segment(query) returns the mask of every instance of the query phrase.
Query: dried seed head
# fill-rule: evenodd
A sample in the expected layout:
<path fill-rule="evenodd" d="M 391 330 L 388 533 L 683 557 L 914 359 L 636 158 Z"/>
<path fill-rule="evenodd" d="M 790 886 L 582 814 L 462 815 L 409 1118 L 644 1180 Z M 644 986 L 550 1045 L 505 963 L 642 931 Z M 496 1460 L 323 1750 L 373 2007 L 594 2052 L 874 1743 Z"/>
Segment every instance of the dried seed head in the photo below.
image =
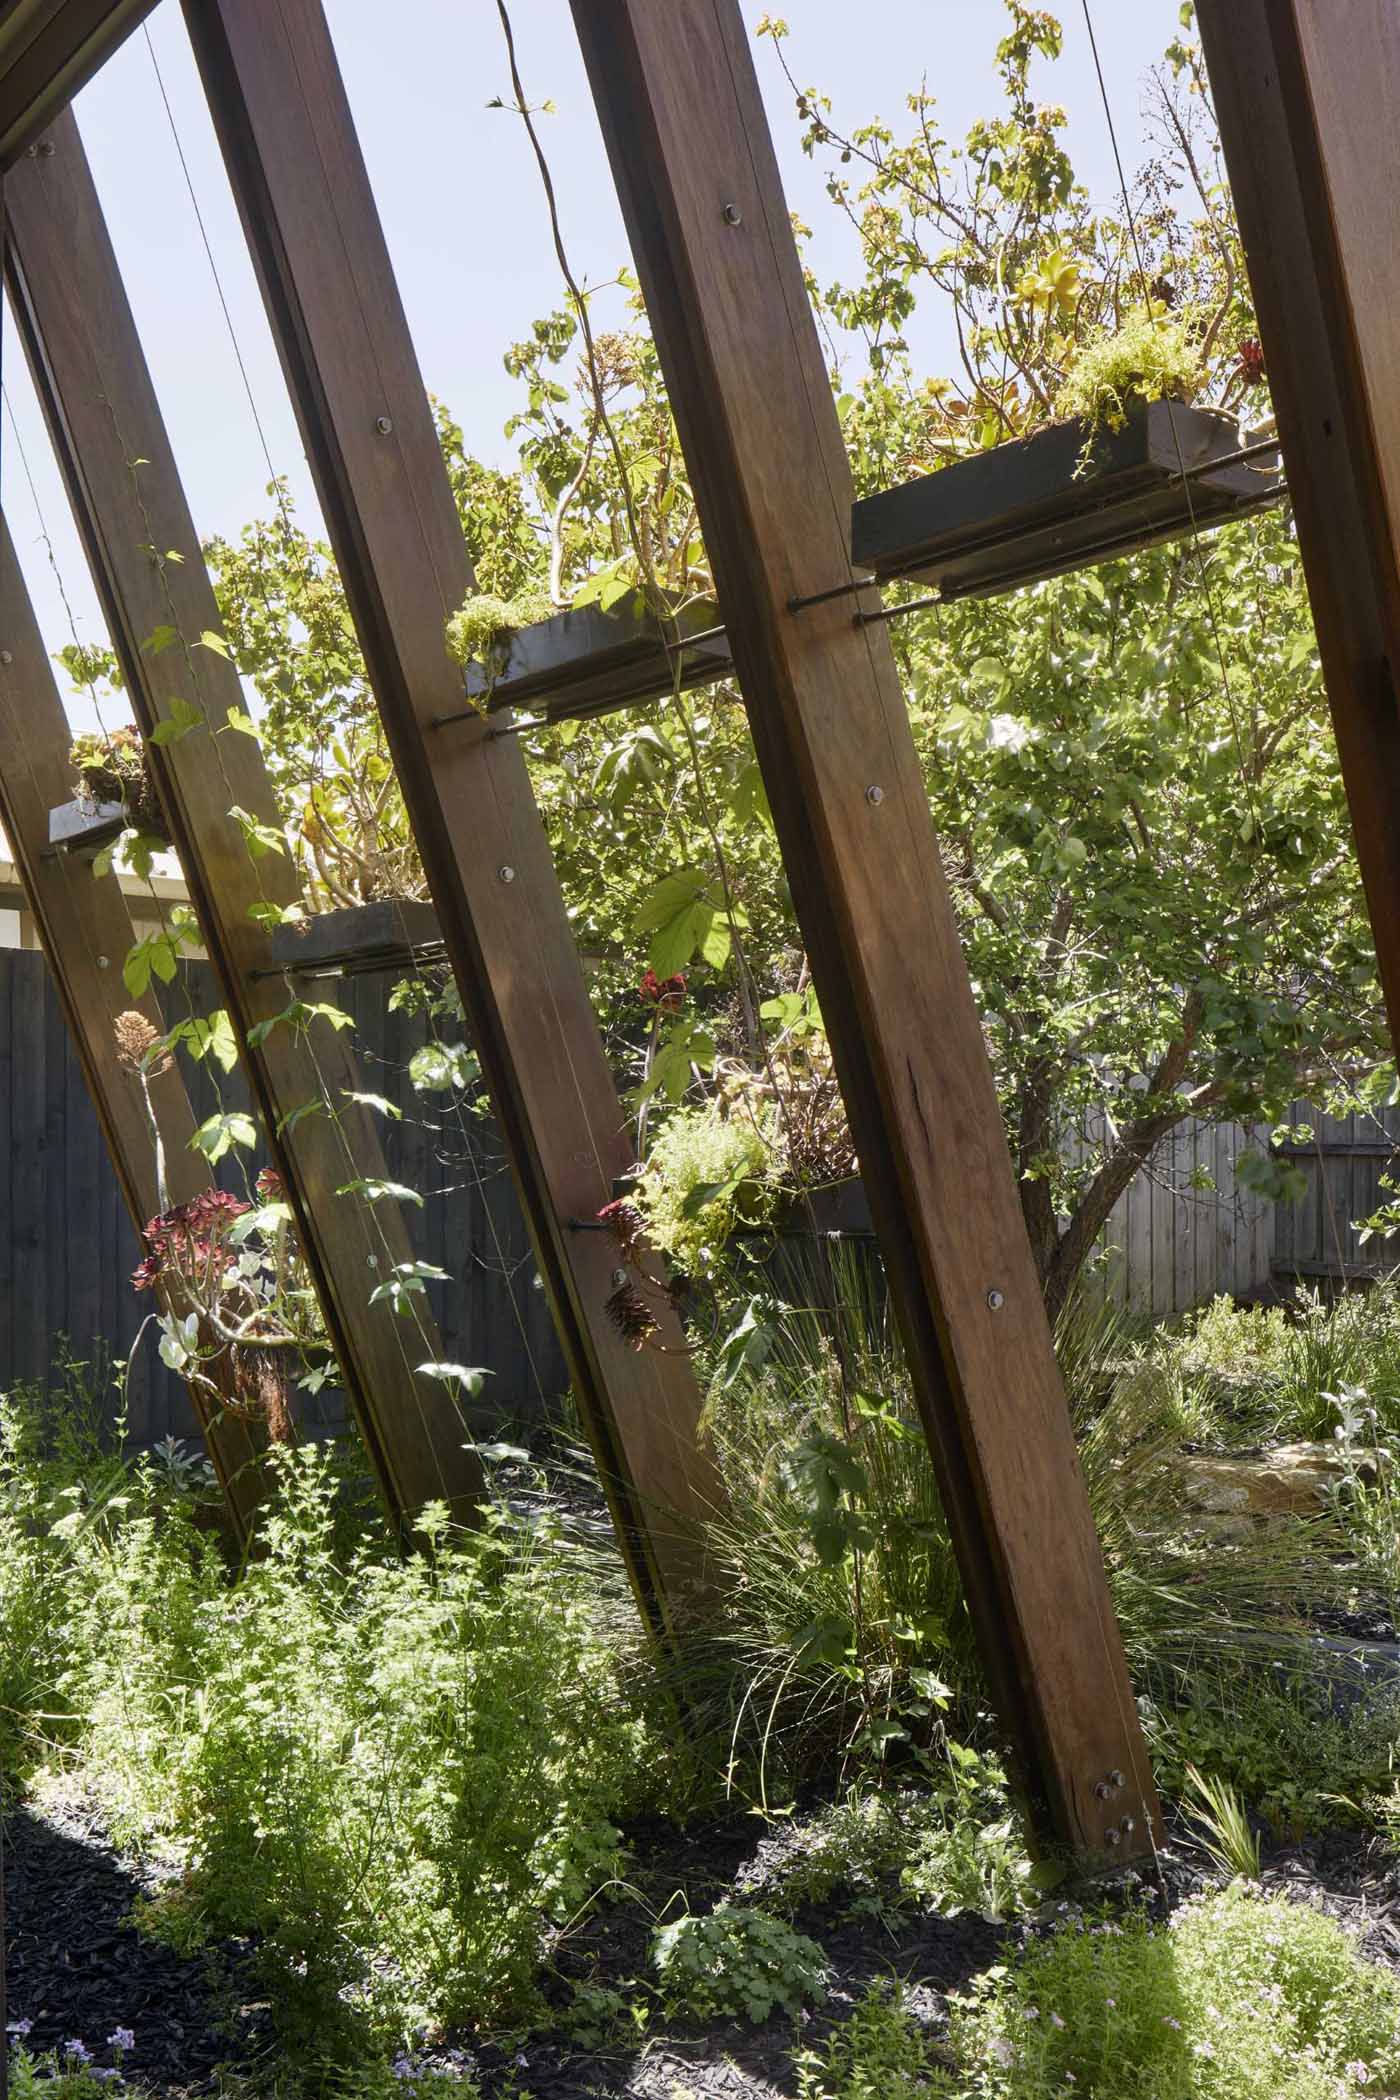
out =
<path fill-rule="evenodd" d="M 653 1312 L 633 1285 L 625 1283 L 612 1293 L 606 1302 L 605 1311 L 629 1347 L 639 1351 L 659 1324 Z"/>
<path fill-rule="evenodd" d="M 160 1076 L 171 1069 L 173 1061 L 168 1050 L 161 1050 L 152 1062 L 151 1053 L 162 1040 L 154 1026 L 139 1012 L 131 1010 L 116 1017 L 113 1027 L 119 1061 L 127 1070 L 150 1077 Z"/>

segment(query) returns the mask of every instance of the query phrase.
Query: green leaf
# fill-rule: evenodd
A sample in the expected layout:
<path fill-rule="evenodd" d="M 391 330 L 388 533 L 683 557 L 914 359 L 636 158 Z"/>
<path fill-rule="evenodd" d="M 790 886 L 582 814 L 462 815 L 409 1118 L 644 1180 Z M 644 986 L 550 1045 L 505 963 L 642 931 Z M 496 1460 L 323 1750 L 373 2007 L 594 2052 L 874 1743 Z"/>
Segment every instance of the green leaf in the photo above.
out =
<path fill-rule="evenodd" d="M 256 1129 L 251 1117 L 239 1112 L 215 1114 L 207 1119 L 195 1133 L 191 1143 L 193 1149 L 198 1149 L 213 1165 L 235 1147 L 250 1149 L 256 1144 Z"/>
<path fill-rule="evenodd" d="M 391 1200 L 423 1207 L 424 1199 L 419 1192 L 404 1184 L 382 1177 L 358 1177 L 337 1188 L 336 1195 L 360 1195 L 368 1202 Z"/>
<path fill-rule="evenodd" d="M 416 1366 L 418 1374 L 460 1386 L 469 1395 L 479 1394 L 486 1378 L 494 1374 L 486 1367 L 470 1367 L 448 1361 L 429 1361 Z M 512 1456 L 516 1455 L 512 1447 L 497 1447 L 503 1452 L 509 1450 Z"/>
<path fill-rule="evenodd" d="M 255 861 L 274 851 L 285 854 L 287 850 L 285 837 L 280 829 L 264 824 L 236 804 L 228 812 L 239 824 L 250 855 Z"/>
<path fill-rule="evenodd" d="M 162 747 L 178 742 L 192 730 L 202 724 L 205 718 L 203 710 L 175 695 L 171 700 L 169 714 L 155 725 L 148 738 L 149 743 Z"/>
<path fill-rule="evenodd" d="M 329 1110 L 325 1101 L 318 1097 L 314 1097 L 294 1107 L 279 1118 L 276 1127 L 278 1136 L 293 1133 L 301 1121 L 309 1117 L 328 1114 Z"/>
<path fill-rule="evenodd" d="M 388 1301 L 398 1313 L 406 1312 L 408 1298 L 425 1294 L 426 1280 L 447 1280 L 447 1272 L 433 1264 L 412 1261 L 395 1265 L 389 1277 L 379 1284 L 370 1294 L 370 1304 Z"/>
<path fill-rule="evenodd" d="M 232 655 L 227 642 L 224 637 L 212 630 L 206 630 L 201 633 L 197 646 L 205 648 L 231 661 Z"/>
<path fill-rule="evenodd" d="M 382 1115 L 387 1119 L 401 1120 L 403 1112 L 395 1103 L 383 1096 L 375 1093 L 342 1089 L 343 1097 L 356 1104 L 373 1110 Z"/>

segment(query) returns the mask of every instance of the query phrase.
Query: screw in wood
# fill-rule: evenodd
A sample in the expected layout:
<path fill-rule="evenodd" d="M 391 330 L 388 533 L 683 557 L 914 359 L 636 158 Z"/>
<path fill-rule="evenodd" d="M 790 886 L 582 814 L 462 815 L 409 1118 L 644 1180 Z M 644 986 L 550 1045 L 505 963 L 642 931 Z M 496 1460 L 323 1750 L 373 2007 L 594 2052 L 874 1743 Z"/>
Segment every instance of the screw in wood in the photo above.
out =
<path fill-rule="evenodd" d="M 498 879 L 503 883 L 511 883 L 515 878 L 515 869 L 509 865 L 502 865 L 498 870 Z"/>
<path fill-rule="evenodd" d="M 620 1267 L 614 1269 L 611 1273 L 611 1283 L 616 1288 L 620 1288 L 627 1283 L 627 1272 L 625 1268 Z"/>
<path fill-rule="evenodd" d="M 376 418 L 375 427 L 378 434 L 386 436 L 392 433 L 393 427 L 391 418 L 386 415 L 382 415 Z"/>
<path fill-rule="evenodd" d="M 96 959 L 98 969 L 105 969 L 109 967 L 109 957 L 99 954 Z"/>
<path fill-rule="evenodd" d="M 378 1265 L 378 1256 L 372 1253 L 366 1257 L 368 1266 L 372 1269 L 377 1269 Z"/>
<path fill-rule="evenodd" d="M 1125 1783 L 1124 1774 L 1119 1770 L 1115 1769 L 1108 1775 L 1110 1785 L 1116 1790 L 1120 1790 Z"/>
<path fill-rule="evenodd" d="M 996 1311 L 1001 1310 L 1005 1303 L 1004 1293 L 1000 1289 L 992 1288 L 986 1294 L 986 1303 L 991 1310 Z"/>
<path fill-rule="evenodd" d="M 740 208 L 735 204 L 731 202 L 723 205 L 722 216 L 724 221 L 728 226 L 737 227 L 742 223 L 742 214 Z"/>
<path fill-rule="evenodd" d="M 1129 1816 L 1125 1816 L 1122 1820 L 1120 1827 L 1122 1834 L 1126 1836 L 1131 1835 L 1135 1828 L 1135 1821 L 1133 1817 Z"/>
<path fill-rule="evenodd" d="M 879 805 L 884 799 L 884 789 L 876 783 L 866 787 L 865 793 L 866 801 L 872 805 Z"/>
<path fill-rule="evenodd" d="M 12 664 L 13 660 L 12 652 L 5 650 L 0 650 L 0 665 L 8 666 Z"/>
<path fill-rule="evenodd" d="M 52 157 L 55 151 L 54 143 L 50 140 L 43 140 L 38 146 L 37 151 L 39 157 L 45 158 Z"/>

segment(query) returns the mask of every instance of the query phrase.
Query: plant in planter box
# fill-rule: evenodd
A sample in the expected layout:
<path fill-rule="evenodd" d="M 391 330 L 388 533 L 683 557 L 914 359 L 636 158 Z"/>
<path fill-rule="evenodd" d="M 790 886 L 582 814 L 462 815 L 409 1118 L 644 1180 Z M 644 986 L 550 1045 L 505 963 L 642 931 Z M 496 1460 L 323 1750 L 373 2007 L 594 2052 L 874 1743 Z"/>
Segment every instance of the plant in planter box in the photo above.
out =
<path fill-rule="evenodd" d="M 138 1291 L 161 1286 L 166 1308 L 159 1314 L 161 1358 L 220 1406 L 251 1420 L 264 1421 L 272 1441 L 292 1440 L 288 1395 L 292 1382 L 326 1346 L 325 1331 L 278 1175 L 265 1168 L 256 1179 L 257 1205 L 213 1188 L 150 1219 L 142 1233 L 148 1252 L 132 1278 Z"/>
<path fill-rule="evenodd" d="M 70 764 L 73 768 L 75 800 L 94 813 L 103 804 L 120 804 L 137 830 L 164 835 L 164 820 L 148 766 L 145 742 L 135 727 L 121 726 L 108 733 L 86 732 L 76 737 L 70 749 Z"/>
<path fill-rule="evenodd" d="M 273 1441 L 291 1440 L 288 1389 L 310 1353 L 325 1349 L 324 1329 L 278 1176 L 265 1169 L 257 1182 L 258 1205 L 214 1188 L 151 1219 L 142 1232 L 148 1252 L 132 1279 L 138 1290 L 164 1285 L 167 1308 L 160 1316 L 162 1359 L 222 1405 L 250 1419 L 264 1420 Z"/>

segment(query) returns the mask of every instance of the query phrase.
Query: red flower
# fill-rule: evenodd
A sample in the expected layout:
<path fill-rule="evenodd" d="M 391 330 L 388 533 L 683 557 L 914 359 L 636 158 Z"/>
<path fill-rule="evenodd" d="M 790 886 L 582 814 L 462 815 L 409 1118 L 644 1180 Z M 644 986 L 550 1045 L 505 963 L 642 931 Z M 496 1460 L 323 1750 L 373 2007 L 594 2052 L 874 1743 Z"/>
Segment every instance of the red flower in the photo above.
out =
<path fill-rule="evenodd" d="M 256 1193 L 265 1204 L 283 1200 L 284 1190 L 281 1176 L 274 1168 L 264 1167 L 257 1175 L 255 1183 Z"/>
<path fill-rule="evenodd" d="M 638 995 L 642 1002 L 665 1014 L 673 1014 L 679 1011 L 686 993 L 687 983 L 684 973 L 676 973 L 664 980 L 659 980 L 655 970 L 648 968 L 638 989 Z"/>
<path fill-rule="evenodd" d="M 1249 384 L 1257 384 L 1265 378 L 1265 363 L 1261 344 L 1258 339 L 1251 338 L 1243 340 L 1238 347 L 1238 360 L 1237 369 Z"/>
<path fill-rule="evenodd" d="M 630 1261 L 642 1251 L 644 1236 L 644 1223 L 639 1210 L 626 1198 L 617 1198 L 602 1206 L 596 1214 L 597 1222 L 606 1226 L 616 1241 L 620 1250 Z"/>

